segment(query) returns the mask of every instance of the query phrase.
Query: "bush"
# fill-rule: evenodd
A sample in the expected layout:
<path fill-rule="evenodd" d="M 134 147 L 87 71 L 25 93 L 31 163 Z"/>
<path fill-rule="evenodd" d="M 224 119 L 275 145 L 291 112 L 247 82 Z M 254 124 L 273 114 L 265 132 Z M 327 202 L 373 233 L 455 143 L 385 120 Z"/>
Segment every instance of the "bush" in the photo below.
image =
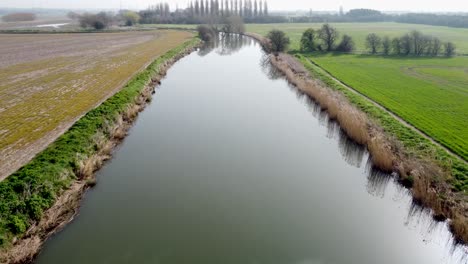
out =
<path fill-rule="evenodd" d="M 7 225 L 13 234 L 21 234 L 25 232 L 27 228 L 27 224 L 24 216 L 13 215 L 8 219 L 8 223 Z"/>
<path fill-rule="evenodd" d="M 80 26 L 84 28 L 93 28 L 97 30 L 101 30 L 106 28 L 110 25 L 112 21 L 112 17 L 109 15 L 103 12 L 96 14 L 89 14 L 87 13 L 81 16 L 80 15 L 79 23 L 80 21 Z"/>
<path fill-rule="evenodd" d="M 12 22 L 29 21 L 33 21 L 37 18 L 35 14 L 31 13 L 12 13 L 10 14 L 5 15 L 2 17 L 2 21 L 7 22 Z"/>
<path fill-rule="evenodd" d="M 286 51 L 290 43 L 290 40 L 283 31 L 277 30 L 273 30 L 269 32 L 267 36 L 271 43 L 271 51 L 277 53 Z"/>

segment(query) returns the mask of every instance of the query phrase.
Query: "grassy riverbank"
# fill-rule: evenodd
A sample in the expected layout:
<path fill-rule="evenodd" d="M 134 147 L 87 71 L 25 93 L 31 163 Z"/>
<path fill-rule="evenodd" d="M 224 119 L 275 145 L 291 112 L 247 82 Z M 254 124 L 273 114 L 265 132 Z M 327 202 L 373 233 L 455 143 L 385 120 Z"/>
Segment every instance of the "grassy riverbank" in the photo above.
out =
<path fill-rule="evenodd" d="M 102 143 L 114 137 L 121 137 L 113 128 L 124 119 L 136 115 L 132 109 L 144 88 L 157 76 L 165 74 L 166 63 L 180 55 L 190 48 L 198 43 L 198 39 L 193 39 L 161 55 L 145 69 L 136 75 L 126 84 L 124 88 L 80 119 L 67 131 L 29 163 L 0 183 L 0 237 L 0 243 L 2 250 L 7 250 L 12 244 L 13 240 L 21 239 L 30 227 L 42 218 L 45 211 L 52 206 L 65 190 L 74 182 L 84 180 L 84 174 L 91 172 L 99 165 L 93 164 L 89 165 L 89 159 L 104 147 Z"/>
<path fill-rule="evenodd" d="M 300 61 L 309 71 L 313 77 L 317 78 L 324 82 L 327 86 L 344 94 L 350 102 L 357 106 L 360 110 L 364 112 L 377 122 L 389 134 L 395 136 L 398 141 L 402 142 L 407 151 L 411 154 L 419 158 L 426 159 L 433 161 L 442 167 L 446 173 L 444 180 L 450 183 L 457 192 L 464 193 L 468 192 L 468 165 L 431 142 L 411 129 L 401 123 L 383 110 L 369 102 L 361 95 L 352 92 L 334 80 L 322 69 L 318 66 L 311 63 L 307 56 L 299 54 L 296 56 Z"/>

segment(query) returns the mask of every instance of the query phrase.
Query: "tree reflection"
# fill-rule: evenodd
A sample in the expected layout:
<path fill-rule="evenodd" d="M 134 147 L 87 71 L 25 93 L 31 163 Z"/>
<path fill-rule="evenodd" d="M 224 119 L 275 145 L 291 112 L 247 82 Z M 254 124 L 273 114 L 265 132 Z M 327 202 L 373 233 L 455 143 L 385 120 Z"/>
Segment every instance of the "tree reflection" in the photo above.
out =
<path fill-rule="evenodd" d="M 200 56 L 205 56 L 214 51 L 219 55 L 224 56 L 231 55 L 241 50 L 243 47 L 252 45 L 252 39 L 248 37 L 242 35 L 236 34 L 229 34 L 221 33 L 212 41 L 208 42 L 204 42 L 203 46 L 199 49 L 198 54 Z"/>

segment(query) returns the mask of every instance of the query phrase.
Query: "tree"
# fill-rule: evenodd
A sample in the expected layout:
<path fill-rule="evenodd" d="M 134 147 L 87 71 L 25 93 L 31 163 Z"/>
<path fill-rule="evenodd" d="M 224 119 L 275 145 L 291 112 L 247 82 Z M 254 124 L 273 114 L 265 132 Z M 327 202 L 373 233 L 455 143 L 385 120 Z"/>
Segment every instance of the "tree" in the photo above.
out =
<path fill-rule="evenodd" d="M 287 50 L 288 47 L 290 43 L 290 40 L 283 31 L 277 30 L 273 30 L 269 32 L 267 36 L 270 41 L 271 47 L 271 51 L 275 53 L 283 52 L 283 51 Z"/>
<path fill-rule="evenodd" d="M 224 21 L 223 30 L 226 33 L 235 33 L 240 34 L 245 32 L 245 26 L 243 21 L 241 17 L 239 16 L 229 16 L 231 17 L 227 17 Z"/>
<path fill-rule="evenodd" d="M 216 37 L 216 32 L 213 28 L 206 25 L 199 25 L 197 28 L 198 33 L 200 38 L 204 41 L 205 41 L 209 42 L 214 40 Z"/>
<path fill-rule="evenodd" d="M 243 17 L 244 15 L 244 9 L 242 0 L 240 0 L 239 3 L 239 9 L 238 13 L 239 11 L 239 16 Z"/>
<path fill-rule="evenodd" d="M 400 38 L 401 48 L 401 53 L 405 55 L 409 55 L 411 52 L 412 47 L 412 43 L 411 38 L 409 34 L 406 34 Z"/>
<path fill-rule="evenodd" d="M 370 50 L 371 54 L 376 54 L 382 43 L 381 39 L 377 34 L 373 33 L 370 33 L 366 38 L 366 48 Z"/>
<path fill-rule="evenodd" d="M 383 39 L 382 44 L 383 50 L 383 54 L 385 55 L 389 55 L 391 50 L 391 44 L 392 44 L 389 37 L 387 36 L 386 35 Z"/>
<path fill-rule="evenodd" d="M 263 4 L 262 0 L 259 0 L 258 5 L 258 16 L 263 16 Z"/>
<path fill-rule="evenodd" d="M 229 4 L 229 1 L 227 0 L 225 0 L 225 16 L 230 16 L 231 12 Z"/>
<path fill-rule="evenodd" d="M 397 54 L 397 55 L 401 54 L 401 39 L 397 37 L 392 40 L 392 49 L 393 53 Z"/>
<path fill-rule="evenodd" d="M 258 15 L 258 7 L 257 0 L 255 0 L 254 3 L 254 17 L 257 17 Z"/>
<path fill-rule="evenodd" d="M 337 47 L 337 51 L 344 52 L 352 52 L 355 48 L 355 46 L 354 42 L 350 36 L 345 34 L 342 39 L 342 40 Z"/>
<path fill-rule="evenodd" d="M 204 0 L 201 0 L 200 3 L 200 16 L 205 16 L 205 7 Z"/>
<path fill-rule="evenodd" d="M 310 28 L 311 29 L 307 29 L 302 35 L 301 40 L 301 50 L 304 51 L 315 51 L 316 49 L 316 42 L 315 44 L 316 38 L 316 33 L 314 29 Z"/>
<path fill-rule="evenodd" d="M 444 44 L 444 52 L 445 56 L 450 57 L 454 55 L 455 55 L 456 46 L 451 42 L 448 42 Z"/>
<path fill-rule="evenodd" d="M 335 42 L 339 35 L 337 30 L 333 27 L 328 24 L 324 24 L 320 30 L 319 31 L 318 36 L 323 42 L 327 51 L 332 51 L 334 47 Z"/>
<path fill-rule="evenodd" d="M 201 15 L 199 1 L 197 0 L 195 2 L 195 14 L 196 16 L 200 16 Z"/>
<path fill-rule="evenodd" d="M 97 14 L 89 14 L 87 13 L 81 16 L 80 15 L 79 23 L 80 21 L 80 26 L 84 28 L 93 28 L 97 30 L 101 30 L 107 28 L 110 24 L 112 22 L 112 18 L 107 14 L 103 12 L 101 12 Z"/>
<path fill-rule="evenodd" d="M 264 3 L 264 15 L 266 16 L 270 15 L 269 14 L 268 4 L 266 0 Z"/>
<path fill-rule="evenodd" d="M 412 30 L 414 31 L 411 31 L 410 36 L 412 41 L 413 53 L 418 56 L 422 54 L 424 50 L 423 43 L 423 34 L 420 32 L 416 30 Z"/>
<path fill-rule="evenodd" d="M 132 26 L 138 23 L 140 16 L 136 13 L 132 11 L 125 11 L 122 15 L 122 17 L 124 21 L 126 26 Z"/>
<path fill-rule="evenodd" d="M 432 39 L 431 54 L 433 56 L 438 56 L 442 47 L 442 43 L 439 38 L 436 37 Z"/>

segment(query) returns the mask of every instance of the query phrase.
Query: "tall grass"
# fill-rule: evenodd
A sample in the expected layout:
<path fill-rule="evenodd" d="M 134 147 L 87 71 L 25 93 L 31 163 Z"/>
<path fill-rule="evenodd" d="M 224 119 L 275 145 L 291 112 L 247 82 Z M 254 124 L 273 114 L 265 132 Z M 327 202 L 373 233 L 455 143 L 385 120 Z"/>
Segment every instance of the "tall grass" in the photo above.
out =
<path fill-rule="evenodd" d="M 412 190 L 414 197 L 424 205 L 432 209 L 436 218 L 440 219 L 451 218 L 451 228 L 458 241 L 468 242 L 466 215 L 464 194 L 460 195 L 452 191 L 454 187 L 450 185 L 451 174 L 428 155 L 417 156 L 413 150 L 409 150 L 381 127 L 380 119 L 369 119 L 363 106 L 372 107 L 368 104 L 356 104 L 357 98 L 352 96 L 356 101 L 349 100 L 347 94 L 329 88 L 323 82 L 311 79 L 308 72 L 304 72 L 304 68 L 292 62 L 294 58 L 289 55 L 283 54 L 277 56 L 270 55 L 272 64 L 282 72 L 287 80 L 318 103 L 322 109 L 327 111 L 331 119 L 335 119 L 350 138 L 360 144 L 367 146 L 374 167 L 387 172 L 400 172 L 401 178 L 411 183 Z M 398 122 L 396 119 L 391 122 Z"/>

